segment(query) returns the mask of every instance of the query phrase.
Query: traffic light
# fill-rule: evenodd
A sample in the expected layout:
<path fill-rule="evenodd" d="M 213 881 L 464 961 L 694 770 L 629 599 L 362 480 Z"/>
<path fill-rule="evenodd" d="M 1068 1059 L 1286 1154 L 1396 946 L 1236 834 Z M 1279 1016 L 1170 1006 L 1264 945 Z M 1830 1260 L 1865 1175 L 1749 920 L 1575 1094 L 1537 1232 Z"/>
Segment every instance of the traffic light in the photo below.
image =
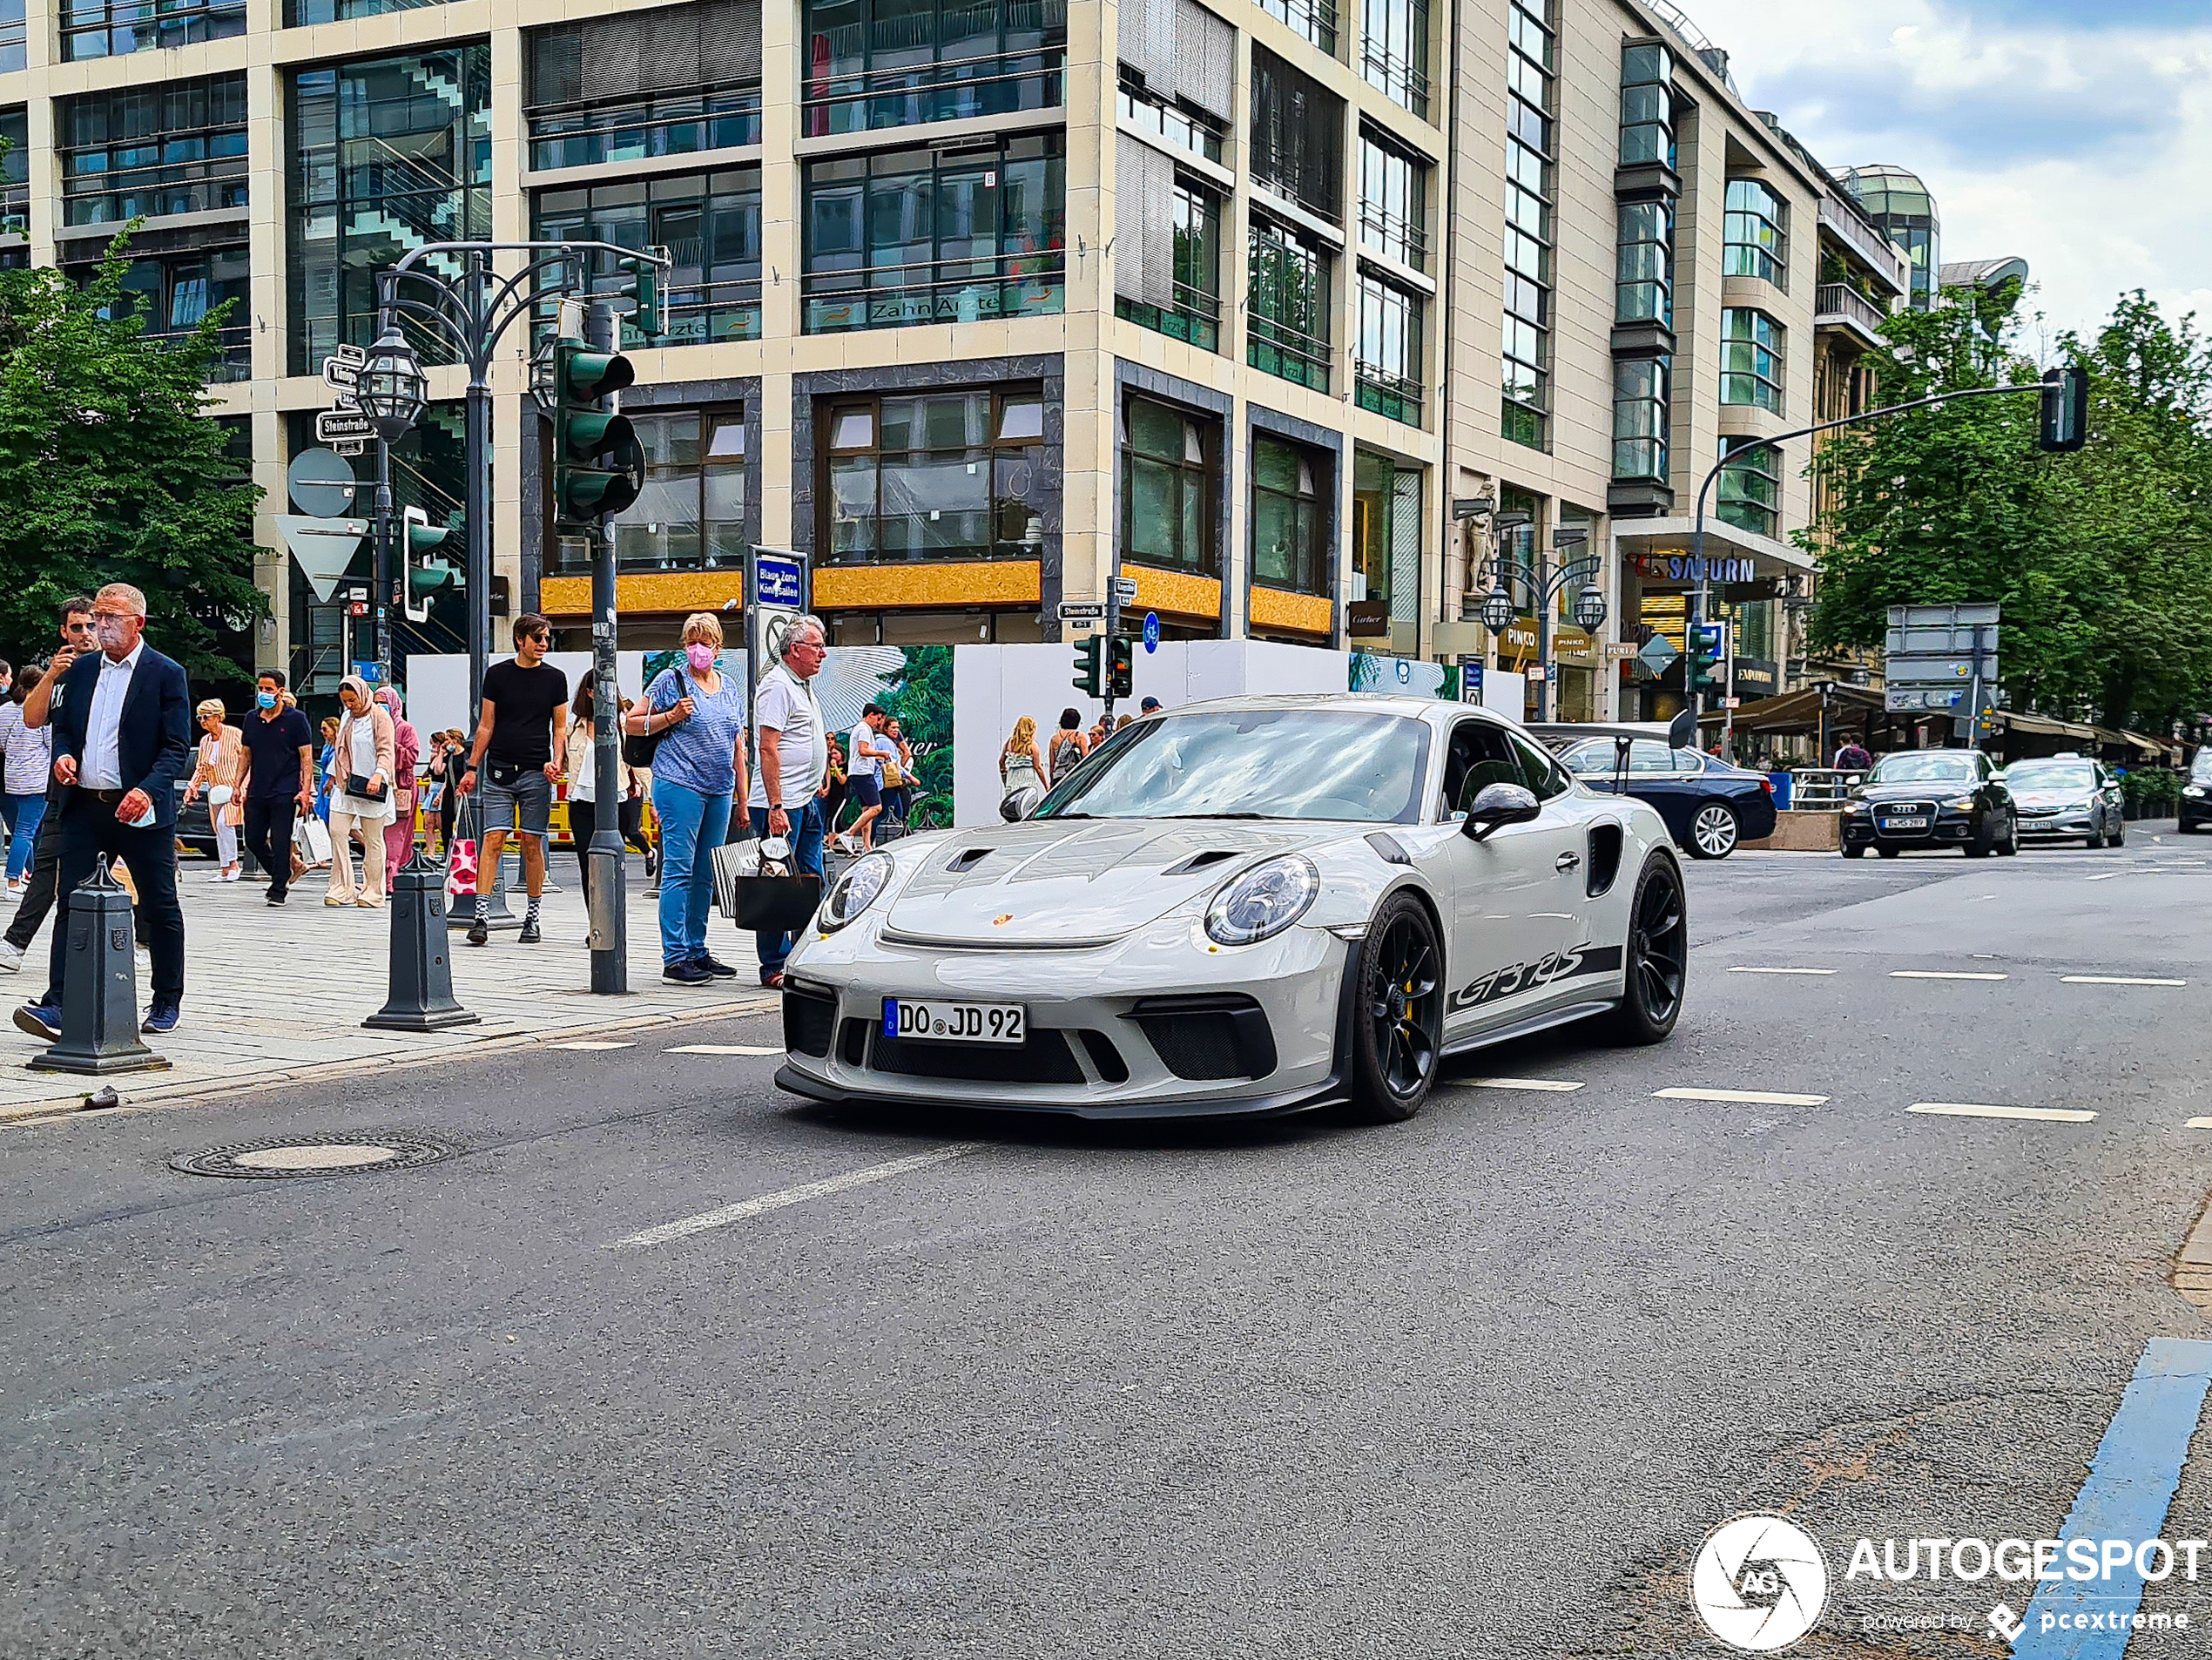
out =
<path fill-rule="evenodd" d="M 1076 646 L 1074 665 L 1076 671 L 1071 684 L 1088 697 L 1096 699 L 1103 697 L 1104 683 L 1102 672 L 1103 642 L 1095 635 L 1080 642 Z"/>
<path fill-rule="evenodd" d="M 633 327 L 646 339 L 658 341 L 668 334 L 666 294 L 661 285 L 662 267 L 654 260 L 667 260 L 670 256 L 667 247 L 657 246 L 645 249 L 648 258 L 624 260 L 620 264 L 631 274 L 635 308 L 631 320 Z"/>
<path fill-rule="evenodd" d="M 1693 693 L 1721 687 L 1723 678 L 1723 665 L 1727 647 L 1727 624 L 1723 623 L 1695 624 L 1687 631 L 1687 688 Z"/>
<path fill-rule="evenodd" d="M 2040 397 L 2038 448 L 2047 453 L 2070 453 L 2084 448 L 2087 435 L 2089 390 L 2087 371 L 2078 366 L 2049 370 L 2043 379 Z"/>
<path fill-rule="evenodd" d="M 556 530 L 588 530 L 601 516 L 623 509 L 636 502 L 644 482 L 645 462 L 641 443 L 627 418 L 602 406 L 609 397 L 634 383 L 634 368 L 619 354 L 599 352 L 576 340 L 563 339 L 554 341 L 554 408 L 553 515 Z"/>
<path fill-rule="evenodd" d="M 413 622 L 428 621 L 435 598 L 442 591 L 461 586 L 462 572 L 440 555 L 440 549 L 455 536 L 459 527 L 457 512 L 445 527 L 432 527 L 426 511 L 416 506 L 403 509 L 403 562 L 407 580 L 401 609 Z"/>
<path fill-rule="evenodd" d="M 1133 692 L 1134 642 L 1129 637 L 1116 636 L 1109 642 L 1109 668 L 1108 695 L 1116 700 L 1130 698 Z"/>

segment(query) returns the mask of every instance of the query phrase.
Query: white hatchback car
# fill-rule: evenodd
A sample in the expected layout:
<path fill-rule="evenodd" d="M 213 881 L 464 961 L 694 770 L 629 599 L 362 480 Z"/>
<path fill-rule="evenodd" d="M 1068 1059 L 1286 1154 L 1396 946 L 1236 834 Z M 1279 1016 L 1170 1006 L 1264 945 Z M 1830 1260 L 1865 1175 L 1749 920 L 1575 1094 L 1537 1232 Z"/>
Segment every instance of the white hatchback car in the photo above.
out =
<path fill-rule="evenodd" d="M 1441 701 L 1345 695 L 1226 698 L 1151 717 L 1119 731 L 1021 822 L 918 835 L 858 860 L 838 877 L 786 966 L 784 1089 L 819 1100 L 981 1106 L 1108 1117 L 1285 1112 L 1334 1104 L 1379 1122 L 1418 1112 L 1446 1056 L 1595 1016 L 1615 1042 L 1656 1043 L 1672 1032 L 1685 994 L 1689 922 L 1681 867 L 1666 826 L 1649 806 L 1581 786 L 1523 730 L 1494 714 Z"/>

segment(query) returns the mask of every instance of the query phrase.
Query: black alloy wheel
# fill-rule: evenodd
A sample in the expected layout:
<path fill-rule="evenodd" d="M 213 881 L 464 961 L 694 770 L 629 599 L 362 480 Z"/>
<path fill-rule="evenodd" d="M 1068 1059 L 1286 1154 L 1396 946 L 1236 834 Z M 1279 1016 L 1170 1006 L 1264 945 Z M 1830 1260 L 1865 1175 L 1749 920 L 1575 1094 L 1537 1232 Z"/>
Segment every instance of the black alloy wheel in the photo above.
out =
<path fill-rule="evenodd" d="M 1656 1043 L 1670 1036 L 1681 1011 L 1686 987 L 1689 944 L 1686 898 L 1678 871 L 1671 860 L 1661 854 L 1648 860 L 1639 879 L 1632 905 L 1623 958 L 1624 982 L 1622 1000 L 1608 1021 L 1614 1041 L 1631 1044 Z"/>
<path fill-rule="evenodd" d="M 1433 923 L 1419 901 L 1402 893 L 1385 901 L 1371 922 L 1353 969 L 1358 977 L 1352 1036 L 1351 1112 L 1371 1123 L 1399 1122 L 1415 1116 L 1424 1103 L 1435 1076 L 1441 1047 L 1444 963 Z"/>

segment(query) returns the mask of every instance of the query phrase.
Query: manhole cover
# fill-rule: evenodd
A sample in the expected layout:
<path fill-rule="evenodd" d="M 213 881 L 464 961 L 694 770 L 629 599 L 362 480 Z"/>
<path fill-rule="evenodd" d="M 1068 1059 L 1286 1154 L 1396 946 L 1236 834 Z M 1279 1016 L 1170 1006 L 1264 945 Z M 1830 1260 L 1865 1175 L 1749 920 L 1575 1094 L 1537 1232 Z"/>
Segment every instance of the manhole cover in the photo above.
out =
<path fill-rule="evenodd" d="M 247 1178 L 271 1178 L 334 1176 L 371 1170 L 389 1170 L 420 1166 L 454 1156 L 463 1150 L 457 1144 L 421 1132 L 351 1131 L 314 1136 L 274 1137 L 194 1152 L 172 1159 L 172 1168 L 189 1174 Z"/>

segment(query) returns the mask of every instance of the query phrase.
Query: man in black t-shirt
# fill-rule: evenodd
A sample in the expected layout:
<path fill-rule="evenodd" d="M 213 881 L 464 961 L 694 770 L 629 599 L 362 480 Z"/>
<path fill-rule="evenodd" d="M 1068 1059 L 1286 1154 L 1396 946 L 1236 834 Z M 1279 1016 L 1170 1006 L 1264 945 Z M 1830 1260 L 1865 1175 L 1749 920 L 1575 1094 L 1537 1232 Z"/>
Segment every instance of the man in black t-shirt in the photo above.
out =
<path fill-rule="evenodd" d="M 529 902 L 519 942 L 534 944 L 541 940 L 540 911 L 545 866 L 545 844 L 554 786 L 562 776 L 568 705 L 566 675 L 543 661 L 550 642 L 550 624 L 545 617 L 529 612 L 513 623 L 514 658 L 488 667 L 483 678 L 481 711 L 469 759 L 456 789 L 479 802 L 480 838 L 474 921 L 466 938 L 477 947 L 489 943 L 489 895 L 510 826 L 519 833 Z"/>
<path fill-rule="evenodd" d="M 285 700 L 286 676 L 280 671 L 268 668 L 257 675 L 256 711 L 242 721 L 240 730 L 247 757 L 247 773 L 241 782 L 246 847 L 270 878 L 266 902 L 277 907 L 286 903 L 291 873 L 291 854 L 295 816 L 312 812 L 314 794 L 314 764 L 315 735 L 302 712 Z"/>

